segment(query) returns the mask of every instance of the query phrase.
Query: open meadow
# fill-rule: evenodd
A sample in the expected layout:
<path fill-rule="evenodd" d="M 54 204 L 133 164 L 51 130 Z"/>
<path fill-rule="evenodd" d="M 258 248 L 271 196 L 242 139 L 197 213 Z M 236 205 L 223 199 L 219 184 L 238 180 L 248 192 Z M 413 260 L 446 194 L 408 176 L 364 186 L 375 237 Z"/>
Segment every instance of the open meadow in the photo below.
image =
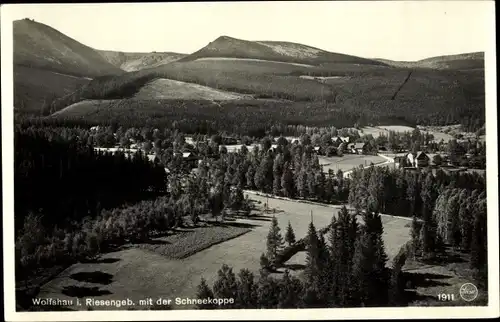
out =
<path fill-rule="evenodd" d="M 388 161 L 382 157 L 370 155 L 345 154 L 344 156 L 340 157 L 330 157 L 320 156 L 318 157 L 320 165 L 324 166 L 323 167 L 323 171 L 327 173 L 329 170 L 333 170 L 335 174 L 338 170 L 342 170 L 344 172 L 350 171 L 359 166 L 362 165 L 366 167 L 373 163 L 374 165 L 382 163 Z"/>
<path fill-rule="evenodd" d="M 260 268 L 259 257 L 266 249 L 266 241 L 272 214 L 259 214 L 247 219 L 228 220 L 225 228 L 235 233 L 232 238 L 217 244 L 186 257 L 180 246 L 176 247 L 168 243 L 188 244 L 193 245 L 193 234 L 198 234 L 199 244 L 203 244 L 203 233 L 188 233 L 186 238 L 173 236 L 166 238 L 153 238 L 148 245 L 129 245 L 120 250 L 105 254 L 94 263 L 79 263 L 71 266 L 41 288 L 39 297 L 55 297 L 69 300 L 73 297 L 92 297 L 98 299 L 130 299 L 135 302 L 134 309 L 148 309 L 148 306 L 139 306 L 139 299 L 152 298 L 153 302 L 160 298 L 192 297 L 196 296 L 196 288 L 202 276 L 212 285 L 222 264 L 228 264 L 237 272 L 245 267 L 257 275 Z M 293 227 L 298 239 L 306 235 L 312 212 L 314 223 L 317 229 L 325 227 L 330 223 L 333 215 L 338 213 L 339 208 L 257 196 L 252 194 L 250 198 L 262 204 L 268 201 L 270 209 L 277 209 L 275 214 L 283 234 L 289 221 Z M 390 259 L 395 256 L 399 249 L 409 238 L 409 220 L 390 216 L 383 216 L 385 249 Z M 286 265 L 292 270 L 300 270 L 305 262 L 304 252 L 296 254 Z M 72 309 L 86 310 L 85 306 L 78 307 L 74 301 Z M 158 250 L 170 248 L 170 252 L 164 255 Z M 186 309 L 190 306 L 174 306 L 173 309 Z M 220 235 L 221 231 L 217 230 L 216 234 Z"/>
<path fill-rule="evenodd" d="M 232 100 L 245 98 L 247 99 L 251 99 L 252 95 L 246 95 L 219 90 L 201 85 L 168 79 L 161 78 L 149 82 L 136 93 L 135 98 L 142 99 L 190 99 L 199 100 L 203 99 L 212 100 Z"/>

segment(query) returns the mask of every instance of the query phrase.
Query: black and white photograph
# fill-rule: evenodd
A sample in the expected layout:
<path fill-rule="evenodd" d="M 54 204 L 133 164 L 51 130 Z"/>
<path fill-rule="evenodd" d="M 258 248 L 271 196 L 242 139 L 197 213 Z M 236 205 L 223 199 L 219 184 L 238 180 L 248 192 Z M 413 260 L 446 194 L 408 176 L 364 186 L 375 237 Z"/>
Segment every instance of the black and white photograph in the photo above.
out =
<path fill-rule="evenodd" d="M 499 317 L 498 197 L 495 12 L 494 1 L 265 1 L 253 2 L 115 3 L 2 5 L 2 150 L 5 313 L 8 320 L 68 321 L 79 320 L 125 321 L 132 319 L 283 319 Z"/>

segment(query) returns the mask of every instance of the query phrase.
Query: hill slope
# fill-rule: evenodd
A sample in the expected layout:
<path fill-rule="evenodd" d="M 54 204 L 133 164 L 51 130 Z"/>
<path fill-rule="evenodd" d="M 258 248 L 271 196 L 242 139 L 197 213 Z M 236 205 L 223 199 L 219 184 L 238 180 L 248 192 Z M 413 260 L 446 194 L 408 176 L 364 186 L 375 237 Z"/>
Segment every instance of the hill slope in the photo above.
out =
<path fill-rule="evenodd" d="M 416 61 L 394 61 L 383 59 L 375 59 L 393 67 L 414 68 L 444 69 L 451 70 L 461 70 L 480 69 L 484 69 L 484 52 L 475 52 L 473 53 L 467 53 L 454 55 L 438 56 Z"/>
<path fill-rule="evenodd" d="M 98 50 L 98 53 L 109 63 L 127 72 L 136 71 L 147 68 L 151 68 L 170 63 L 186 56 L 186 54 L 167 52 L 138 53 L 112 51 Z"/>
<path fill-rule="evenodd" d="M 36 68 L 32 68 L 18 65 L 14 67 L 14 101 L 15 111 L 24 114 L 40 114 L 56 98 L 62 97 L 71 93 L 85 85 L 89 82 L 88 78 L 72 76 Z"/>
<path fill-rule="evenodd" d="M 121 73 L 120 69 L 107 62 L 96 50 L 84 45 L 49 26 L 26 19 L 15 21 L 13 26 L 14 34 L 14 64 L 19 65 L 54 71 L 60 73 L 76 76 L 93 77 L 105 75 L 109 75 Z"/>
<path fill-rule="evenodd" d="M 199 59 L 216 57 L 227 58 L 253 59 L 262 60 L 317 65 L 325 63 L 349 63 L 356 64 L 385 65 L 381 62 L 348 55 L 333 53 L 324 50 L 309 46 L 290 42 L 266 41 L 250 41 L 238 39 L 226 36 L 221 36 L 198 51 L 179 60 L 179 62 L 191 61 Z"/>
<path fill-rule="evenodd" d="M 68 94 L 87 84 L 90 78 L 106 75 L 120 75 L 123 71 L 109 63 L 95 50 L 78 42 L 49 26 L 26 19 L 14 21 L 13 26 L 14 70 L 14 105 L 17 112 L 38 114 L 52 100 Z"/>

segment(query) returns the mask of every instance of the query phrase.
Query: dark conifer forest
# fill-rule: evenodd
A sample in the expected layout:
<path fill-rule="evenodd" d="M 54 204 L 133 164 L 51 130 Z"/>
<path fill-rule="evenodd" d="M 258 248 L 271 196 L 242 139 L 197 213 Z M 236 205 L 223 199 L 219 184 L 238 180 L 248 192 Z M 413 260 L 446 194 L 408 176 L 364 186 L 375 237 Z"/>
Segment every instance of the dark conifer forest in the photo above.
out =
<path fill-rule="evenodd" d="M 203 279 L 198 289 L 198 298 L 228 296 L 237 299 L 233 308 L 264 308 L 390 306 L 406 305 L 404 286 L 408 279 L 395 258 L 392 267 L 388 267 L 382 238 L 383 230 L 380 214 L 413 218 L 412 238 L 402 249 L 398 258 L 407 257 L 429 260 L 447 255 L 443 250 L 447 246 L 470 254 L 470 267 L 476 271 L 477 280 L 484 285 L 487 272 L 486 217 L 486 175 L 473 172 L 446 172 L 440 169 L 430 169 L 416 172 L 400 168 L 361 166 L 352 170 L 347 178 L 342 171 L 325 173 L 313 148 L 313 141 L 329 148 L 331 140 L 321 138 L 340 131 L 325 129 L 310 136 L 299 128 L 294 129 L 301 133 L 300 142 L 292 143 L 282 136 L 274 144 L 271 137 L 238 137 L 260 145 L 249 149 L 244 144 L 239 152 L 227 152 L 222 135 L 193 135 L 199 142 L 193 145 L 186 142 L 185 135 L 176 129 L 124 128 L 115 125 L 93 128 L 71 124 L 29 121 L 19 123 L 15 130 L 15 189 L 16 255 L 17 278 L 23 286 L 32 275 L 50 267 L 95 259 L 104 252 L 125 243 L 148 240 L 158 234 L 200 221 L 201 215 L 208 214 L 214 218 L 235 210 L 250 213 L 251 202 L 243 196 L 246 189 L 280 197 L 338 205 L 350 205 L 350 212 L 344 207 L 328 227 L 318 230 L 311 221 L 307 236 L 295 236 L 292 225 L 280 228 L 276 220 L 272 221 L 267 239 L 267 252 L 261 256 L 259 277 L 246 269 L 236 274 L 229 265 L 222 266 L 215 285 L 208 285 Z M 307 258 L 303 277 L 298 277 L 286 270 L 281 279 L 271 274 L 299 251 L 306 251 Z M 147 142 L 135 154 L 119 150 L 114 153 L 96 150 L 98 146 L 130 148 L 131 142 Z M 192 173 L 181 157 L 183 150 L 199 155 L 196 173 Z M 405 142 L 405 135 L 391 134 L 390 140 L 378 139 L 372 143 L 396 144 Z M 454 142 L 434 149 L 444 148 L 461 156 L 458 147 L 470 149 Z M 352 132 L 342 132 L 359 141 Z M 215 308 L 203 304 L 199 308 Z"/>

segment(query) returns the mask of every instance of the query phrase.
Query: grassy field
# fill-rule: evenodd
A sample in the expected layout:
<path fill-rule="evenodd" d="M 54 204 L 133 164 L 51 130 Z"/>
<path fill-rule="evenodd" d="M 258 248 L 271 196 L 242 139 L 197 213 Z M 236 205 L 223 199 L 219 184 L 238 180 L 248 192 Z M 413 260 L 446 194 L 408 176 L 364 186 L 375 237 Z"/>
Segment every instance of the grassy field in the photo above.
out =
<path fill-rule="evenodd" d="M 152 251 L 145 250 L 131 245 L 121 250 L 103 255 L 96 263 L 81 263 L 73 265 L 43 287 L 38 297 L 46 298 L 75 299 L 75 296 L 86 297 L 93 297 L 97 299 L 130 299 L 135 302 L 134 309 L 148 309 L 139 305 L 139 300 L 146 298 L 157 299 L 161 298 L 190 297 L 195 295 L 197 286 L 202 275 L 211 286 L 216 278 L 218 269 L 225 263 L 232 266 L 236 272 L 244 267 L 257 274 L 260 267 L 259 258 L 266 248 L 265 242 L 271 219 L 271 214 L 266 215 L 258 215 L 248 219 L 238 219 L 229 223 L 245 226 L 252 230 L 240 236 L 212 246 L 183 259 L 171 259 Z M 283 232 L 289 220 L 298 239 L 306 235 L 312 212 L 314 223 L 317 229 L 327 226 L 331 222 L 332 216 L 338 212 L 337 208 L 269 198 L 269 207 L 277 210 L 275 215 Z M 384 240 L 389 258 L 395 256 L 402 244 L 408 240 L 409 236 L 408 220 L 387 216 L 382 217 L 384 225 Z M 299 271 L 304 263 L 304 253 L 299 253 L 286 263 L 291 270 Z M 251 199 L 264 203 L 268 199 L 250 194 Z M 78 307 L 75 302 L 72 309 L 87 310 L 85 306 Z M 179 307 L 173 306 L 174 309 L 186 309 L 191 307 L 185 306 Z M 100 309 L 116 309 L 110 307 Z"/>
<path fill-rule="evenodd" d="M 328 172 L 331 168 L 335 174 L 338 170 L 342 170 L 344 172 L 349 171 L 359 166 L 359 165 L 368 166 L 372 163 L 377 164 L 382 163 L 387 160 L 379 156 L 365 155 L 346 154 L 341 157 L 329 157 L 319 156 L 318 158 L 320 163 L 323 167 L 324 172 Z"/>
<path fill-rule="evenodd" d="M 475 138 L 475 133 L 465 132 L 461 129 L 461 125 L 456 125 L 440 126 L 418 126 L 419 130 L 427 132 L 433 134 L 436 141 L 438 142 L 442 140 L 446 143 L 451 140 L 457 135 L 461 135 L 463 139 L 471 138 Z"/>
<path fill-rule="evenodd" d="M 246 95 L 219 90 L 214 89 L 206 86 L 167 79 L 157 79 L 150 82 L 140 89 L 138 93 L 136 93 L 135 98 L 148 100 L 163 99 L 190 99 L 199 100 L 203 99 L 210 100 L 233 100 L 246 98 L 247 99 L 254 98 L 250 95 Z"/>

